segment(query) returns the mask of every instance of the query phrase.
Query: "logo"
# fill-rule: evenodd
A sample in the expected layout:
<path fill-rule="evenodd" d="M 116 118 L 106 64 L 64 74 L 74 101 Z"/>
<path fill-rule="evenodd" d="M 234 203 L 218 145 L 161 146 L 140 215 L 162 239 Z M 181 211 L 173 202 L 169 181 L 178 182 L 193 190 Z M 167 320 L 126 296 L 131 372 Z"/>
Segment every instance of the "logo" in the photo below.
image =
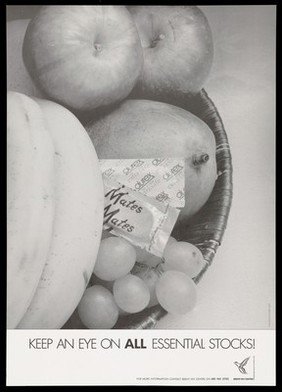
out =
<path fill-rule="evenodd" d="M 246 358 L 240 363 L 236 361 L 234 363 L 237 367 L 239 371 L 243 374 L 247 374 L 247 372 L 245 368 L 245 367 L 247 364 L 250 358 L 251 357 L 248 357 Z"/>

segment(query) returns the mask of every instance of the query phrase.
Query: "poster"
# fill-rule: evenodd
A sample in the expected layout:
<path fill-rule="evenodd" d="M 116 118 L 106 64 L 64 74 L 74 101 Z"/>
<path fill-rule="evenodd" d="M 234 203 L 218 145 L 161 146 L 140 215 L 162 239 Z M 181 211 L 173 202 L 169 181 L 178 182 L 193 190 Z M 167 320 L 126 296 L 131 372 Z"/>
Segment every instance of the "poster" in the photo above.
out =
<path fill-rule="evenodd" d="M 222 120 L 227 135 L 232 161 L 232 201 L 224 234 L 211 263 L 197 284 L 197 303 L 193 310 L 183 316 L 167 314 L 149 329 L 142 330 L 130 329 L 7 329 L 7 385 L 154 385 L 198 386 L 209 385 L 275 385 L 276 379 L 275 334 L 276 325 L 275 282 L 275 163 L 276 9 L 274 5 L 252 5 L 228 6 L 198 6 L 206 16 L 212 33 L 214 50 L 212 66 L 204 87 Z M 17 38 L 8 30 L 8 82 L 18 91 L 13 83 L 18 75 L 20 63 L 18 59 L 22 31 L 19 26 L 14 33 Z M 34 17 L 40 6 L 7 6 L 7 22 Z M 31 87 L 26 75 L 19 85 L 23 94 Z M 17 42 L 17 48 L 14 54 L 9 50 L 14 38 Z M 181 60 L 180 56 L 174 59 L 175 64 Z M 29 95 L 36 95 L 36 86 L 34 91 Z"/>

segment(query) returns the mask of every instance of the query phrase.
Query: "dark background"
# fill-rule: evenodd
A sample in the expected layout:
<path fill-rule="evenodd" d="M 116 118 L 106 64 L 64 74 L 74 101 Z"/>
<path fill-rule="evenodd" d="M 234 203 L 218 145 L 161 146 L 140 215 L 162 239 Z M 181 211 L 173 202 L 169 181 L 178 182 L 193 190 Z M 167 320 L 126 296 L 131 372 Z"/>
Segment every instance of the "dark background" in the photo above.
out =
<path fill-rule="evenodd" d="M 33 17 L 40 8 L 42 6 L 38 6 L 20 5 L 21 6 L 15 5 L 11 5 L 6 7 L 6 12 L 7 20 L 22 19 L 28 19 Z"/>

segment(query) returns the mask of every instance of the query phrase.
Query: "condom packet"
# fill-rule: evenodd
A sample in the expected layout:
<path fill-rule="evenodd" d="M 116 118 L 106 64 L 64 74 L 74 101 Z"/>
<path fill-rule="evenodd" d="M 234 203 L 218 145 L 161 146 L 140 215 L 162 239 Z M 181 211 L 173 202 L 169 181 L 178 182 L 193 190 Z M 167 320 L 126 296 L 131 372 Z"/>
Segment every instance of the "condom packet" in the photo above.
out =
<path fill-rule="evenodd" d="M 103 172 L 104 188 L 104 196 L 105 196 L 103 229 L 108 231 L 113 234 L 124 238 L 135 246 L 139 247 L 157 256 L 162 257 L 167 242 L 178 217 L 180 210 L 167 203 L 159 201 L 138 191 L 127 186 L 113 178 L 110 178 Z"/>
<path fill-rule="evenodd" d="M 183 208 L 185 204 L 185 192 L 184 190 L 185 180 L 184 172 L 185 164 L 184 158 L 172 157 L 163 158 L 121 159 L 99 159 L 100 168 L 105 178 L 110 178 L 119 182 L 143 194 L 154 198 L 158 201 L 167 203 L 174 207 Z"/>

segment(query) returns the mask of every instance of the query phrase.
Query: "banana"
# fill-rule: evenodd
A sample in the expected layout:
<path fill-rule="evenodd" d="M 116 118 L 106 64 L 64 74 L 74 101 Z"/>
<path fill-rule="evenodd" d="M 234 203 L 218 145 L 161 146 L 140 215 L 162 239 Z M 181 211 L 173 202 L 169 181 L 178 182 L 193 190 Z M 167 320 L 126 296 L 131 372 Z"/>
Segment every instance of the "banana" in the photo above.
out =
<path fill-rule="evenodd" d="M 43 122 L 39 105 L 25 95 L 9 91 L 7 98 L 7 124 L 8 128 L 7 141 L 7 167 L 8 171 L 7 182 L 7 295 L 7 328 L 15 328 L 27 309 L 36 290 L 48 253 L 52 230 L 52 224 L 54 213 L 54 202 L 53 198 L 54 188 L 54 147 L 50 136 Z"/>
<path fill-rule="evenodd" d="M 17 327 L 23 329 L 54 329 L 61 328 L 75 309 L 79 302 L 89 281 L 96 260 L 102 232 L 104 200 L 103 183 L 97 156 L 93 145 L 85 129 L 71 112 L 56 103 L 37 99 L 44 117 L 48 124 L 48 129 L 55 147 L 55 214 L 52 237 L 48 255 L 37 289 L 29 307 Z"/>

